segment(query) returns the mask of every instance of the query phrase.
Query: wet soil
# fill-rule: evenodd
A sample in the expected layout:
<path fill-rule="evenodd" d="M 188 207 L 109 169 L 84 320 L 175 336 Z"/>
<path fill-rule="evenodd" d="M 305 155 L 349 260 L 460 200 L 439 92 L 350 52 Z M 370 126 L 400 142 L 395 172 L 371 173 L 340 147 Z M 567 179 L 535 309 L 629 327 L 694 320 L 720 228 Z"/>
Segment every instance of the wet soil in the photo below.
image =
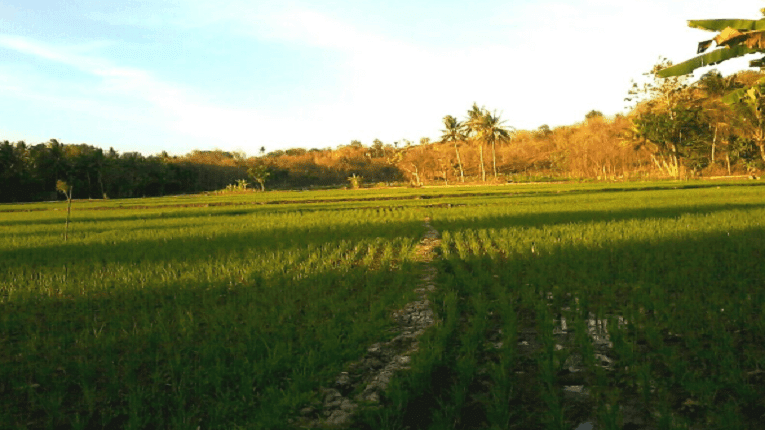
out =
<path fill-rule="evenodd" d="M 347 370 L 338 374 L 332 387 L 321 387 L 320 392 L 323 402 L 303 408 L 299 413 L 300 417 L 291 422 L 302 428 L 350 428 L 354 422 L 354 418 L 362 408 L 372 408 L 380 405 L 385 390 L 396 373 L 409 368 L 412 354 L 418 350 L 419 346 L 418 338 L 435 322 L 434 315 L 428 295 L 436 290 L 435 282 L 437 270 L 434 264 L 435 250 L 440 244 L 439 235 L 426 218 L 424 222 L 426 231 L 416 249 L 416 259 L 422 266 L 422 272 L 414 291 L 419 295 L 418 300 L 407 304 L 404 308 L 393 312 L 391 316 L 396 323 L 396 336 L 389 341 L 374 344 L 369 347 L 364 357 L 348 366 Z"/>

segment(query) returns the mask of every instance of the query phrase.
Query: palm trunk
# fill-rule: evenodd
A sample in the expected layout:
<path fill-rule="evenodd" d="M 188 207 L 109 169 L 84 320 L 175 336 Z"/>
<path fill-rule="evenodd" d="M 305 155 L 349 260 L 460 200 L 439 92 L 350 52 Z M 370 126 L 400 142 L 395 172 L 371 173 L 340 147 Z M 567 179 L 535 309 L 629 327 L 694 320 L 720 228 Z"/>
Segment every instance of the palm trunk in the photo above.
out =
<path fill-rule="evenodd" d="M 481 167 L 482 181 L 486 182 L 485 181 L 486 175 L 484 162 L 483 153 L 483 146 L 481 143 L 479 147 L 480 151 L 480 165 Z"/>
<path fill-rule="evenodd" d="M 457 146 L 455 143 L 455 150 L 457 158 L 459 168 L 460 172 L 461 182 L 465 183 L 464 182 L 464 172 L 459 151 Z"/>
<path fill-rule="evenodd" d="M 492 141 L 492 158 L 493 164 L 494 178 L 497 179 L 498 175 L 496 164 L 496 160 L 495 143 L 496 142 Z"/>

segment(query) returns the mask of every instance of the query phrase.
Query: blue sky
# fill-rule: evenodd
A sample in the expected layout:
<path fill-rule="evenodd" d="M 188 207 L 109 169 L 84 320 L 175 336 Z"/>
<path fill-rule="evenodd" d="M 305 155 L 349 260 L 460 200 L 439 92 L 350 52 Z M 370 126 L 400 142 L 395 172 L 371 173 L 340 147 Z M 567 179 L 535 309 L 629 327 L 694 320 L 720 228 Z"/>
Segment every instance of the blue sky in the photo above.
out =
<path fill-rule="evenodd" d="M 270 150 L 294 147 L 315 148 L 335 147 L 357 139 L 369 145 L 375 137 L 387 142 L 439 137 L 443 115 L 462 117 L 474 101 L 502 114 L 508 125 L 523 129 L 576 123 L 592 108 L 611 115 L 623 110 L 629 85 L 663 56 L 678 62 L 695 55 L 696 44 L 713 34 L 686 28 L 686 19 L 760 17 L 761 0 L 588 0 L 440 1 L 394 0 L 311 1 L 89 0 L 0 0 L 0 138 L 35 143 L 55 138 L 67 143 L 85 143 L 126 152 L 185 154 L 195 149 L 241 150 L 254 156 L 262 145 Z M 746 60 L 724 67 L 723 73 L 746 67 Z"/>

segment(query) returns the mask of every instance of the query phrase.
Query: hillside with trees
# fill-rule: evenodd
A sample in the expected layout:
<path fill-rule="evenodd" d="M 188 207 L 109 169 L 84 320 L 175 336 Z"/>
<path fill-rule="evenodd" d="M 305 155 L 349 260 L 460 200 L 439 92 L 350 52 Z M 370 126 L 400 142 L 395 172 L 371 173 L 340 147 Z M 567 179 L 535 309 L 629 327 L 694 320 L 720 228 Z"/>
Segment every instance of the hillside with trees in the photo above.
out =
<path fill-rule="evenodd" d="M 32 145 L 22 142 L 0 141 L 0 202 L 40 201 L 63 198 L 56 194 L 56 182 L 62 180 L 71 185 L 74 199 L 156 196 L 220 190 L 238 182 L 240 189 L 256 183 L 258 189 L 284 189 L 349 186 L 353 184 L 374 185 L 400 184 L 421 185 L 476 183 L 502 183 L 533 178 L 624 180 L 754 174 L 765 169 L 765 118 L 759 113 L 765 91 L 758 92 L 765 74 L 747 70 L 725 78 L 714 69 L 691 85 L 684 76 L 659 77 L 674 66 L 663 60 L 648 73 L 649 81 L 641 87 L 634 86 L 627 99 L 635 104 L 629 114 L 607 117 L 593 109 L 577 124 L 552 128 L 544 124 L 535 130 L 515 130 L 498 113 L 475 104 L 461 117 L 445 115 L 441 135 L 436 142 L 424 137 L 417 144 L 408 140 L 386 143 L 377 139 L 367 146 L 358 140 L 332 149 L 291 149 L 266 152 L 264 147 L 257 156 L 214 150 L 196 150 L 183 156 L 170 156 L 166 152 L 148 156 L 133 152 L 108 151 L 86 144 L 65 144 L 55 139 Z M 739 103 L 729 103 L 731 93 L 742 94 L 746 99 Z"/>

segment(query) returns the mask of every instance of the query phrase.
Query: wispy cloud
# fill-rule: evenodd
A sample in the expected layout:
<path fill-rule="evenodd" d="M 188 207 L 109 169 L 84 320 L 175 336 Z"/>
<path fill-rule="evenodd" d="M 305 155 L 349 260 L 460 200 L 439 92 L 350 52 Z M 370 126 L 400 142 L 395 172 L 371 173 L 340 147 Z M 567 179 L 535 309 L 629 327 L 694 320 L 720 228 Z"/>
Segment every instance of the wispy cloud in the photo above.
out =
<path fill-rule="evenodd" d="M 135 117 L 135 112 L 131 113 L 127 107 L 114 106 L 112 97 L 130 99 L 144 106 L 144 122 L 149 116 L 153 122 L 158 122 L 169 131 L 185 135 L 200 143 L 215 140 L 233 141 L 238 140 L 252 129 L 254 122 L 261 128 L 268 121 L 273 121 L 253 109 L 223 106 L 208 102 L 192 89 L 158 79 L 149 71 L 138 68 L 117 65 L 96 55 L 86 53 L 87 49 L 81 46 L 57 46 L 17 36 L 0 35 L 0 47 L 70 67 L 98 79 L 96 85 L 88 88 L 82 85 L 76 96 L 57 94 L 55 86 L 48 83 L 45 94 L 34 89 L 41 85 L 46 86 L 45 82 L 33 76 L 10 75 L 7 69 L 5 73 L 6 89 L 13 90 L 17 97 L 36 100 L 47 105 L 56 104 L 72 109 L 81 109 L 97 116 L 104 110 L 110 111 L 112 119 L 119 116 Z"/>
<path fill-rule="evenodd" d="M 0 66 L 0 74 L 14 78 L 2 83 L 21 99 L 25 92 L 44 98 L 53 98 L 102 116 L 135 118 L 144 115 L 131 132 L 138 136 L 161 131 L 187 147 L 242 145 L 246 147 L 332 146 L 356 139 L 368 142 L 377 137 L 386 141 L 437 135 L 443 115 L 461 115 L 474 101 L 500 111 L 511 126 L 532 129 L 545 122 L 553 126 L 579 121 L 590 108 L 613 114 L 620 109 L 630 79 L 650 67 L 660 54 L 689 58 L 699 37 L 683 33 L 689 2 L 583 0 L 575 3 L 560 0 L 510 5 L 505 2 L 487 2 L 482 12 L 466 11 L 447 5 L 425 17 L 423 27 L 414 28 L 420 19 L 401 15 L 407 8 L 400 5 L 384 8 L 349 2 L 345 4 L 287 0 L 276 2 L 237 0 L 214 3 L 204 0 L 135 0 L 127 10 L 82 11 L 89 18 L 107 22 L 130 47 L 119 61 L 109 55 L 125 47 L 111 41 L 67 45 L 0 33 L 0 47 L 79 72 L 89 79 L 77 80 L 75 76 L 19 72 Z M 693 2 L 693 13 L 716 17 L 718 4 L 711 0 Z M 217 67 L 195 69 L 196 75 L 177 68 L 179 63 L 192 67 L 211 52 Z M 152 62 L 129 55 L 156 48 Z M 183 48 L 166 63 L 156 52 L 175 54 L 173 43 Z M 212 91 L 205 78 L 213 75 L 219 78 Z M 228 60 L 233 68 L 232 83 L 226 83 Z M 253 79 L 248 82 L 247 67 L 253 67 Z M 72 87 L 67 92 L 54 88 L 63 84 Z"/>

